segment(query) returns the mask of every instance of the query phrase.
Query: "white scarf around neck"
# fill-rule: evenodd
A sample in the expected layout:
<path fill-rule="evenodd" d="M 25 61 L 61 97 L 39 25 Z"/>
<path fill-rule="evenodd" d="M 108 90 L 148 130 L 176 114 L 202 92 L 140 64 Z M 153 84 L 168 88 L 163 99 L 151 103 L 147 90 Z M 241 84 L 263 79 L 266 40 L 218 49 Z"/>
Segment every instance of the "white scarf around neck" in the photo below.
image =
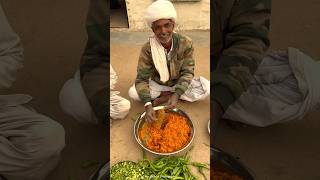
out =
<path fill-rule="evenodd" d="M 164 83 L 168 81 L 170 77 L 169 71 L 168 69 L 166 56 L 164 47 L 161 44 L 154 35 L 150 37 L 149 38 L 151 49 L 152 58 L 156 69 L 158 72 L 160 76 L 160 81 Z"/>

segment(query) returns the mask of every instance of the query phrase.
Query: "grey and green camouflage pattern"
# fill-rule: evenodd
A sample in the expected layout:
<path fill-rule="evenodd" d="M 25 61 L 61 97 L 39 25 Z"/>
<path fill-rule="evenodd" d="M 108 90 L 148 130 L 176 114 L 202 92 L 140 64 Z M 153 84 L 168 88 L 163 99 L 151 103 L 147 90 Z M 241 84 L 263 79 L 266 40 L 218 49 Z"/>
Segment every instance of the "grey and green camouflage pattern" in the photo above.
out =
<path fill-rule="evenodd" d="M 210 37 L 213 44 L 211 51 L 211 61 L 213 68 L 213 82 L 212 86 L 213 90 L 211 97 L 219 103 L 224 110 L 238 98 L 247 89 L 255 71 L 256 71 L 266 52 L 269 47 L 269 40 L 268 35 L 270 23 L 271 5 L 271 0 L 216 0 L 213 2 L 212 23 L 213 27 L 211 29 L 214 35 Z"/>
<path fill-rule="evenodd" d="M 155 67 L 152 59 L 150 43 L 149 42 L 145 43 L 141 50 L 137 70 L 137 74 L 135 82 L 135 86 L 138 94 L 143 103 L 150 102 L 151 98 L 149 86 L 149 80 L 150 78 L 159 84 L 172 87 L 175 86 L 175 91 L 178 95 L 182 95 L 187 89 L 190 83 L 194 76 L 194 72 L 195 62 L 193 56 L 193 52 L 194 50 L 192 40 L 188 37 L 184 35 L 177 33 L 173 33 L 173 49 L 171 55 L 171 59 L 168 63 L 168 67 L 170 75 L 170 79 L 165 83 L 160 82 L 160 76 Z"/>

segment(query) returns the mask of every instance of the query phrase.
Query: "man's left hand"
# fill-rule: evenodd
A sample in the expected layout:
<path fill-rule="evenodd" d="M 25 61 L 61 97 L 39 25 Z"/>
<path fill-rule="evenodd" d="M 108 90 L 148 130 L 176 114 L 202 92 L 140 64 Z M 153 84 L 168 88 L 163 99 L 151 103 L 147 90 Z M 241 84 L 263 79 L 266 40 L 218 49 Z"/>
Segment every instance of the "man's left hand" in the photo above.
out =
<path fill-rule="evenodd" d="M 179 96 L 177 93 L 173 93 L 170 97 L 167 103 L 166 108 L 167 109 L 172 109 L 176 107 L 178 102 Z"/>

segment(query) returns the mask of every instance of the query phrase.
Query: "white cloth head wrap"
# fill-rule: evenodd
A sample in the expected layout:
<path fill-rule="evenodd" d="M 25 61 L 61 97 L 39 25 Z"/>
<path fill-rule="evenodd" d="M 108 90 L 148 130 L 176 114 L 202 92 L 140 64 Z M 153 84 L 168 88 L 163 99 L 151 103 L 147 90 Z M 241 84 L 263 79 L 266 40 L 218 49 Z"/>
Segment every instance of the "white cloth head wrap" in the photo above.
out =
<path fill-rule="evenodd" d="M 145 12 L 145 20 L 147 23 L 149 27 L 151 27 L 153 22 L 158 20 L 161 19 L 170 19 L 174 21 L 175 22 L 177 18 L 176 10 L 171 2 L 167 0 L 158 0 L 154 2 L 149 6 L 148 6 Z"/>

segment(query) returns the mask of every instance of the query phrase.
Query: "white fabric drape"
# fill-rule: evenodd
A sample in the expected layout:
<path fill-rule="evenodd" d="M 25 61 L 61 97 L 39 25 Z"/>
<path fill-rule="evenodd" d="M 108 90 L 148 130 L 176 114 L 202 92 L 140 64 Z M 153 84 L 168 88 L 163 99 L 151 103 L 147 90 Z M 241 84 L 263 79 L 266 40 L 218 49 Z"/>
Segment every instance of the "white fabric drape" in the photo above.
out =
<path fill-rule="evenodd" d="M 170 76 L 167 64 L 167 61 L 164 47 L 159 43 L 155 36 L 151 36 L 149 39 L 151 48 L 151 52 L 154 65 L 160 76 L 160 80 L 165 83 L 166 82 L 169 80 Z"/>
<path fill-rule="evenodd" d="M 262 62 L 254 76 L 250 86 L 245 93 L 242 94 L 238 100 L 227 109 L 224 118 L 233 120 L 255 126 L 263 127 L 278 123 L 290 121 L 290 120 L 301 119 L 309 112 L 319 108 L 320 104 L 320 63 L 295 48 L 289 48 L 288 51 L 276 51 L 269 52 Z"/>

